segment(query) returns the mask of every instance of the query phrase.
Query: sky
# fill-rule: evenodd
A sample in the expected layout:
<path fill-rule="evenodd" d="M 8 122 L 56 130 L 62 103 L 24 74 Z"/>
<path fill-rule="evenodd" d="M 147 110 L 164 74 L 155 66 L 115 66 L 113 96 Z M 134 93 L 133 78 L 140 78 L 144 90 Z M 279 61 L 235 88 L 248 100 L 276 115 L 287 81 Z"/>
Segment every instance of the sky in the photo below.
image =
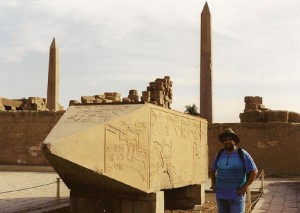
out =
<path fill-rule="evenodd" d="M 137 89 L 139 96 L 155 78 L 170 76 L 173 83 L 173 101 L 171 108 L 181 112 L 185 111 L 185 106 L 195 104 L 200 107 L 200 15 L 206 1 L 202 0 L 109 0 L 0 0 L 0 96 L 13 99 L 35 97 L 47 97 L 47 86 L 49 49 L 54 36 L 59 50 L 60 76 L 60 103 L 67 109 L 70 100 L 80 100 L 81 96 L 102 94 L 106 92 L 118 92 L 126 98 L 130 89 Z M 286 110 L 300 113 L 300 0 L 208 0 L 212 23 L 213 103 L 213 123 L 231 123 L 240 122 L 239 115 L 244 111 L 244 96 L 262 96 L 265 107 L 274 110 Z"/>

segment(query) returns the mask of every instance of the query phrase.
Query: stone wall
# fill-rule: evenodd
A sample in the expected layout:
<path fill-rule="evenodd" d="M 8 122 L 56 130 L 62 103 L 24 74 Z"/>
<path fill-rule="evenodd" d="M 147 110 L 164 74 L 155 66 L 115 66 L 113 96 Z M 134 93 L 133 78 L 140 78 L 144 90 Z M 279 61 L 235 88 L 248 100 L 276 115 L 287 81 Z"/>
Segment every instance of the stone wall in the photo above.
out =
<path fill-rule="evenodd" d="M 255 123 L 227 123 L 219 124 L 217 123 L 208 125 L 208 136 L 209 158 L 209 165 L 210 165 L 217 151 L 223 147 L 222 143 L 218 141 L 218 136 L 225 128 L 230 127 L 240 136 L 241 141 L 239 145 L 250 153 L 258 167 L 259 171 L 264 170 L 267 175 L 300 175 L 300 159 L 299 155 L 300 151 L 300 123 L 275 123 L 257 122 Z"/>
<path fill-rule="evenodd" d="M 300 123 L 281 123 L 259 122 L 252 122 L 250 123 L 240 123 L 208 124 L 209 165 L 211 163 L 214 156 L 217 151 L 222 148 L 222 144 L 218 140 L 218 135 L 224 128 L 229 127 L 233 128 L 241 137 L 240 147 L 244 148 L 252 155 L 258 166 L 259 170 L 264 169 L 269 174 L 281 175 L 282 174 L 293 175 L 300 174 L 300 160 L 299 156 L 300 150 Z M 0 112 L 0 165 L 49 165 L 40 151 L 40 146 L 48 134 L 64 112 L 34 111 L 16 111 Z"/>
<path fill-rule="evenodd" d="M 40 148 L 42 143 L 46 137 L 53 127 L 64 113 L 64 111 L 57 112 L 43 111 L 4 111 L 0 113 L 0 165 L 49 165 L 47 161 L 44 157 L 42 153 Z"/>

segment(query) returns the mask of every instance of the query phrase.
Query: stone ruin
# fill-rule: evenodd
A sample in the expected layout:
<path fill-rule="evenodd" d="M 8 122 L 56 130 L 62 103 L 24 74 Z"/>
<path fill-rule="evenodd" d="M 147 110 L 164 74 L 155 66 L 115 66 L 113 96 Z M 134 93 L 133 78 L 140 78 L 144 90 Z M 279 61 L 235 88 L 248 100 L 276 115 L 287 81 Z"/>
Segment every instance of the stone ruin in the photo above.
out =
<path fill-rule="evenodd" d="M 245 104 L 245 106 L 244 113 L 240 113 L 239 117 L 241 122 L 285 122 L 296 123 L 300 123 L 300 114 L 295 112 L 283 110 L 273 110 L 266 108 L 263 104 L 263 102 L 262 97 L 258 96 L 247 96 L 244 98 Z"/>
<path fill-rule="evenodd" d="M 171 81 L 169 76 L 166 76 L 162 79 L 157 78 L 154 82 L 150 82 L 148 88 L 147 86 L 147 91 L 143 91 L 142 94 L 142 98 L 141 96 L 142 101 L 147 102 L 170 109 L 170 104 L 172 104 L 172 100 L 173 96 L 172 91 L 173 82 Z"/>
<path fill-rule="evenodd" d="M 34 110 L 43 111 L 47 110 L 46 107 L 46 100 L 45 98 L 37 97 L 29 97 L 28 99 L 24 98 L 20 99 L 9 99 L 1 97 L 0 98 L 0 111 L 4 111 L 25 110 Z"/>
<path fill-rule="evenodd" d="M 111 103 L 115 104 L 120 103 L 149 103 L 157 105 L 166 108 L 171 109 L 170 104 L 171 106 L 173 96 L 172 89 L 173 82 L 171 81 L 169 76 L 165 76 L 164 78 L 157 78 L 154 82 L 150 82 L 148 88 L 147 86 L 147 91 L 142 91 L 142 95 L 141 98 L 138 94 L 138 91 L 133 89 L 129 91 L 128 96 L 121 98 L 121 94 L 117 92 L 105 92 L 104 94 L 89 96 L 81 96 L 81 102 L 74 100 L 70 100 L 69 106 L 75 105 L 86 104 L 107 104 Z"/>
<path fill-rule="evenodd" d="M 37 97 L 32 97 L 17 99 L 9 99 L 2 97 L 0 97 L 0 111 L 46 111 L 50 110 L 46 108 L 47 101 L 45 98 Z M 61 112 L 62 109 L 63 111 L 63 106 L 59 106 Z"/>
<path fill-rule="evenodd" d="M 80 104 L 69 107 L 45 139 L 42 148 L 44 155 L 71 191 L 70 196 L 70 208 L 72 213 L 94 213 L 98 212 L 129 213 L 141 212 L 146 213 L 162 213 L 166 209 L 170 210 L 179 209 L 192 209 L 196 206 L 204 203 L 204 185 L 207 180 L 208 169 L 207 130 L 207 121 L 201 118 L 161 107 L 150 103 L 143 104 Z"/>

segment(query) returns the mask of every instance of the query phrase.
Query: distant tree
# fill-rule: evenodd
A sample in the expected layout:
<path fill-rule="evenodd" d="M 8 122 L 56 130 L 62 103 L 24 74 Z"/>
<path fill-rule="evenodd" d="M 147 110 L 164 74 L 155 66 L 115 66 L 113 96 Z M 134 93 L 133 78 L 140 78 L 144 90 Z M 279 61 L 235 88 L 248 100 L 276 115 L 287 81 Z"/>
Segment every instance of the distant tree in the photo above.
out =
<path fill-rule="evenodd" d="M 197 116 L 200 115 L 197 111 L 198 111 L 198 107 L 194 104 L 190 105 L 186 105 L 185 108 L 186 108 L 185 113 L 186 113 Z"/>

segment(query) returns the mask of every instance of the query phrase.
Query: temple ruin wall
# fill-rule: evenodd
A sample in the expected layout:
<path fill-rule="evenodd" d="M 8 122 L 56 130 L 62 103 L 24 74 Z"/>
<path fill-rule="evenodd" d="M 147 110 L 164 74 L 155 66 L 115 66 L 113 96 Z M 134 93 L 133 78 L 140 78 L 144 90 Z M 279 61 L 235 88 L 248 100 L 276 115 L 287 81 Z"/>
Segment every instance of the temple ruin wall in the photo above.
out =
<path fill-rule="evenodd" d="M 267 175 L 300 175 L 300 123 L 287 123 L 279 122 L 275 123 L 257 122 L 251 123 L 227 123 L 219 124 L 217 123 L 208 125 L 208 136 L 209 158 L 209 165 L 210 165 L 217 151 L 223 147 L 222 143 L 218 141 L 218 136 L 225 128 L 230 127 L 240 136 L 241 141 L 238 146 L 248 151 L 252 156 L 258 167 L 259 171 L 264 170 Z"/>
<path fill-rule="evenodd" d="M 254 122 L 246 123 L 225 123 L 221 124 L 217 123 L 208 125 L 209 164 L 211 163 L 214 156 L 217 151 L 222 148 L 222 144 L 218 140 L 218 135 L 225 127 L 230 127 L 240 135 L 241 141 L 239 146 L 245 149 L 251 154 L 260 170 L 264 169 L 267 174 L 278 175 L 300 175 L 300 123 L 286 123 L 280 122 L 276 123 L 264 122 Z M 40 150 L 40 146 L 48 134 L 63 114 L 64 111 L 55 112 L 45 111 L 17 111 L 13 112 L 9 111 L 0 112 L 0 165 L 49 165 L 47 161 L 42 154 Z"/>
<path fill-rule="evenodd" d="M 47 161 L 44 157 L 41 151 L 40 147 L 42 143 L 48 134 L 60 118 L 63 115 L 64 111 L 55 112 L 47 111 L 4 111 L 0 113 L 0 165 L 49 165 Z"/>

